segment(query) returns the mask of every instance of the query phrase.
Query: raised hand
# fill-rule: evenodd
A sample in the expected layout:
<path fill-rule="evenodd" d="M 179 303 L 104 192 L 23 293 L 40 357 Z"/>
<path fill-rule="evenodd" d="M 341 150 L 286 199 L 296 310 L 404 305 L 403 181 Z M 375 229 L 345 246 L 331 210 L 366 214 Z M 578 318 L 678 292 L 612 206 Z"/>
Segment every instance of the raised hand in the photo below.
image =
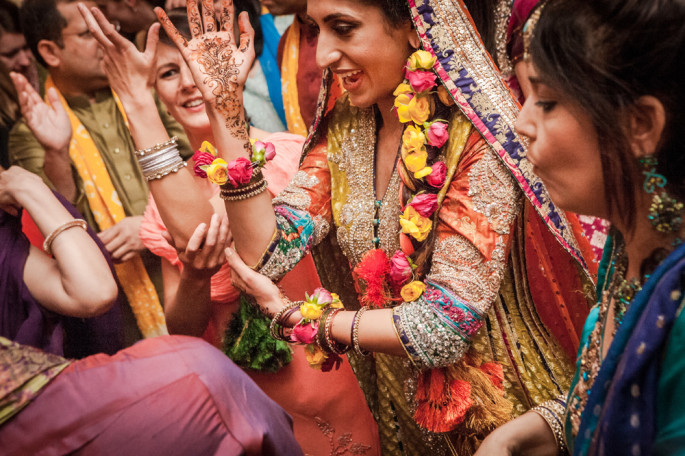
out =
<path fill-rule="evenodd" d="M 142 90 L 148 90 L 154 81 L 154 71 L 159 30 L 159 23 L 152 24 L 149 30 L 146 45 L 144 52 L 140 52 L 133 43 L 120 35 L 99 9 L 94 7 L 89 10 L 84 4 L 78 4 L 78 8 L 86 23 L 90 32 L 100 44 L 103 51 L 103 63 L 111 88 L 123 99 L 135 100 Z"/>
<path fill-rule="evenodd" d="M 67 154 L 69 145 L 72 135 L 72 128 L 68 115 L 63 106 L 56 91 L 52 88 L 47 91 L 48 104 L 44 101 L 25 77 L 19 73 L 11 72 L 10 76 L 18 95 L 20 108 L 28 126 L 47 153 L 56 153 Z"/>
<path fill-rule="evenodd" d="M 186 40 L 172 24 L 164 11 L 160 8 L 155 8 L 155 12 L 169 37 L 173 40 L 190 68 L 194 79 L 210 111 L 210 119 L 214 113 L 219 116 L 235 138 L 248 139 L 242 102 L 242 90 L 253 62 L 255 54 L 253 45 L 254 35 L 247 13 L 243 12 L 239 17 L 240 41 L 236 42 L 233 31 L 233 5 L 231 0 L 221 0 L 220 24 L 216 24 L 213 0 L 202 0 L 202 16 L 200 14 L 196 0 L 188 0 L 187 7 L 191 36 L 190 42 Z"/>

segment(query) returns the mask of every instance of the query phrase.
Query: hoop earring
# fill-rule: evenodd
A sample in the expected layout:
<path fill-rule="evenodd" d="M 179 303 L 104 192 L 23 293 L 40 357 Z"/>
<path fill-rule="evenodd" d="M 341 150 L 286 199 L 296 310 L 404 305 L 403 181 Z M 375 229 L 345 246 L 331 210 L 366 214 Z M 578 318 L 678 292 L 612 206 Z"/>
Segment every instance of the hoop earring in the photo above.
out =
<path fill-rule="evenodd" d="M 643 190 L 648 194 L 653 194 L 648 217 L 654 229 L 662 233 L 669 233 L 678 232 L 682 224 L 682 218 L 683 202 L 677 200 L 669 195 L 665 188 L 667 181 L 666 177 L 656 172 L 658 162 L 656 156 L 650 155 L 639 159 L 642 166 L 645 179 L 643 186 Z M 680 238 L 675 242 L 680 244 Z"/>

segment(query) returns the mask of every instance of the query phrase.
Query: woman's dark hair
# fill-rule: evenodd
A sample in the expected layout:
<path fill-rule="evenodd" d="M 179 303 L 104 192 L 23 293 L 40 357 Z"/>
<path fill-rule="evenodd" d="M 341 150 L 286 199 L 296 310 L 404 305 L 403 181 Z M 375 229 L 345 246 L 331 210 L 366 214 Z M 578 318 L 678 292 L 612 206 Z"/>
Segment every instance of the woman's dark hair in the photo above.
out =
<path fill-rule="evenodd" d="M 628 115 L 636 109 L 636 99 L 648 94 L 660 100 L 666 110 L 666 124 L 656 156 L 658 160 L 657 171 L 668 179 L 668 192 L 680 199 L 685 198 L 685 137 L 678 131 L 685 126 L 685 85 L 683 81 L 685 66 L 685 0 L 552 0 L 544 7 L 529 48 L 533 63 L 544 82 L 574 100 L 589 116 L 598 137 L 606 197 L 610 214 L 618 214 L 630 228 L 634 226 L 636 189 L 640 189 L 643 178 L 640 167 L 632 152 L 628 139 Z"/>
<path fill-rule="evenodd" d="M 255 53 L 257 57 L 262 54 L 264 40 L 260 20 L 261 10 L 258 0 L 234 0 L 233 3 L 235 10 L 235 15 L 236 21 L 239 14 L 244 11 L 247 11 L 250 22 L 255 32 L 255 37 L 254 41 Z M 187 16 L 186 7 L 174 9 L 168 12 L 168 16 L 171 22 L 185 39 L 189 40 L 191 36 Z M 160 42 L 171 46 L 175 46 L 162 27 L 160 30 Z"/>
<path fill-rule="evenodd" d="M 6 33 L 18 34 L 22 32 L 19 20 L 19 7 L 9 0 L 0 0 L 0 37 Z"/>

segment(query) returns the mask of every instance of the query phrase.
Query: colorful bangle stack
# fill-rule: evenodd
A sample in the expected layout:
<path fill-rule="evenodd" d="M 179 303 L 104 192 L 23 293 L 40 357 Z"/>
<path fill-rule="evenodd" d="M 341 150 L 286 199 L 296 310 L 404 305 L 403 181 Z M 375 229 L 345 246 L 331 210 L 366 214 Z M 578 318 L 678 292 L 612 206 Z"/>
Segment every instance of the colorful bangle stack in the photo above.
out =
<path fill-rule="evenodd" d="M 83 230 L 87 230 L 87 224 L 85 220 L 81 219 L 75 219 L 66 222 L 54 229 L 45 239 L 43 245 L 43 249 L 47 255 L 52 255 L 52 249 L 51 251 L 52 244 L 58 235 L 71 228 L 75 227 L 79 227 L 83 229 Z"/>
<path fill-rule="evenodd" d="M 267 189 L 268 185 L 260 169 L 256 168 L 253 174 L 252 180 L 247 185 L 237 188 L 227 183 L 222 185 L 221 186 L 220 197 L 227 201 L 237 201 L 247 199 L 257 195 L 263 192 Z"/>
<path fill-rule="evenodd" d="M 351 328 L 351 334 L 350 339 L 352 346 L 354 350 L 358 355 L 363 357 L 367 356 L 371 353 L 362 349 L 359 344 L 359 326 L 361 319 L 362 314 L 370 308 L 367 306 L 362 306 L 354 315 L 353 320 Z"/>
<path fill-rule="evenodd" d="M 178 147 L 178 138 L 174 136 L 167 141 L 146 149 L 142 149 L 135 152 L 137 158 L 144 176 L 149 181 L 162 178 L 168 174 L 177 172 L 186 166 L 186 162 L 181 158 Z"/>
<path fill-rule="evenodd" d="M 294 312 L 298 310 L 303 301 L 298 301 L 296 302 L 290 302 L 278 312 L 273 317 L 270 324 L 270 333 L 274 339 L 280 340 L 288 342 L 292 342 L 292 340 L 282 332 L 286 325 L 284 324 Z"/>
<path fill-rule="evenodd" d="M 339 355 L 345 354 L 351 347 L 334 341 L 331 332 L 333 319 L 337 313 L 344 309 L 338 308 L 329 308 L 324 311 L 321 317 L 319 325 L 318 337 L 317 340 L 320 347 L 325 353 L 333 353 Z"/>
<path fill-rule="evenodd" d="M 550 427 L 552 431 L 556 441 L 558 449 L 560 455 L 567 455 L 567 449 L 564 432 L 563 419 L 565 411 L 565 400 L 560 398 L 547 401 L 539 405 L 532 408 L 531 411 L 538 414 L 545 420 Z"/>

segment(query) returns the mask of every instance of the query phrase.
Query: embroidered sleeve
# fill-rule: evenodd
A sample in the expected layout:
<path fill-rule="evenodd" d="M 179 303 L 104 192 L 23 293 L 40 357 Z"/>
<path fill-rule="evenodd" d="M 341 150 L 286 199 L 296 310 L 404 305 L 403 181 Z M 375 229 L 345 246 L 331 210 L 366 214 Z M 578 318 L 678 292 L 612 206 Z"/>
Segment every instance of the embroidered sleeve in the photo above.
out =
<path fill-rule="evenodd" d="M 330 173 L 327 160 L 327 149 L 325 143 L 317 145 L 306 157 L 292 181 L 273 201 L 278 231 L 262 262 L 264 266 L 258 271 L 274 280 L 278 280 L 295 266 L 309 251 L 311 247 L 319 243 L 330 231 L 331 221 L 331 192 Z"/>
<path fill-rule="evenodd" d="M 439 367 L 454 363 L 465 353 L 473 336 L 483 324 L 484 317 L 495 300 L 503 277 L 512 228 L 520 209 L 521 194 L 513 178 L 494 152 L 476 135 L 472 134 L 466 146 L 439 213 L 431 268 L 425 278 L 426 292 L 416 301 L 395 307 L 394 320 L 399 337 L 415 364 L 420 367 Z"/>

